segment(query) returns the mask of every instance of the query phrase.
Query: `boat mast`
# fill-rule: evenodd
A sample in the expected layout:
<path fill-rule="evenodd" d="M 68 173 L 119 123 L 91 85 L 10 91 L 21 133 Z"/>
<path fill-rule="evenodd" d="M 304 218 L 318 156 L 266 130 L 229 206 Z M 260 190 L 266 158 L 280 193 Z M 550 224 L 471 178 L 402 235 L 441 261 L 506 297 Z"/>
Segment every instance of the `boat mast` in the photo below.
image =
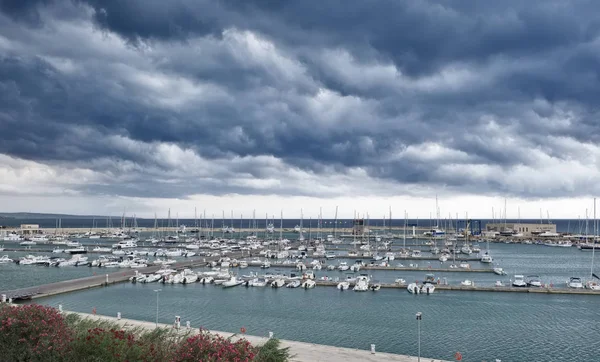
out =
<path fill-rule="evenodd" d="M 279 234 L 280 238 L 279 238 L 281 242 L 283 240 L 282 235 L 283 230 L 282 223 L 283 216 L 283 212 L 281 209 L 280 214 L 280 232 Z"/>
<path fill-rule="evenodd" d="M 592 252 L 591 271 L 591 277 L 593 280 L 594 257 L 595 255 L 596 242 L 597 234 L 596 221 L 597 223 L 596 216 L 596 198 L 594 198 L 594 237 L 592 243 Z"/>
<path fill-rule="evenodd" d="M 407 219 L 407 213 L 405 209 L 404 214 L 404 222 L 403 245 L 403 251 L 407 250 L 406 249 L 406 237 Z"/>
<path fill-rule="evenodd" d="M 335 218 L 334 227 L 334 239 L 338 238 L 337 237 L 337 232 L 338 216 L 338 206 L 336 206 Z"/>
<path fill-rule="evenodd" d="M 357 218 L 356 214 L 356 210 L 354 210 L 354 217 L 352 223 L 352 227 L 353 243 L 355 251 L 356 251 L 357 247 L 356 246 L 356 231 L 354 226 L 355 226 Z"/>
<path fill-rule="evenodd" d="M 389 229 L 389 234 L 391 238 L 392 232 L 392 213 L 391 204 L 389 207 L 389 223 L 388 221 L 389 227 L 388 225 Z"/>

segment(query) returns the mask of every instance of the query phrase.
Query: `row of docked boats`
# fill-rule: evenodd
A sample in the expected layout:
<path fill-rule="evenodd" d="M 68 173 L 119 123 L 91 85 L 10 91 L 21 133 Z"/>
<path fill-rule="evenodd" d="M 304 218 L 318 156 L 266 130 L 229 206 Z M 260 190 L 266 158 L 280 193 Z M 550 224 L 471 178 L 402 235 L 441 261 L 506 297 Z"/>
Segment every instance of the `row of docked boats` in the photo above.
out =
<path fill-rule="evenodd" d="M 211 271 L 201 272 L 197 273 L 189 269 L 185 269 L 180 272 L 170 269 L 161 269 L 155 273 L 149 274 L 145 274 L 137 273 L 129 279 L 134 283 L 144 283 L 161 282 L 167 284 L 189 284 L 198 282 L 202 284 L 212 284 L 221 286 L 225 289 L 242 285 L 248 287 L 262 287 L 283 288 L 281 287 L 311 289 L 316 286 L 316 282 L 312 279 L 306 276 L 299 276 L 265 275 L 260 277 L 254 274 L 246 275 L 241 278 L 224 269 L 215 269 Z"/>
<path fill-rule="evenodd" d="M 524 288 L 527 287 L 535 287 L 540 288 L 545 286 L 542 282 L 540 277 L 536 275 L 525 276 L 523 275 L 515 275 L 513 280 L 511 284 L 514 287 Z M 570 277 L 566 282 L 567 288 L 580 289 L 584 288 L 596 291 L 600 291 L 600 284 L 593 278 L 589 280 L 584 283 L 581 278 L 577 277 Z"/>
<path fill-rule="evenodd" d="M 91 260 L 87 257 L 82 255 L 76 254 L 69 259 L 58 257 L 43 256 L 27 255 L 16 260 L 14 260 L 5 255 L 0 258 L 0 264 L 13 263 L 20 265 L 31 265 L 46 266 L 50 267 L 55 266 L 59 267 L 76 266 L 103 267 L 110 268 L 143 268 L 152 265 L 169 265 L 177 262 L 173 259 L 157 259 L 152 261 L 134 256 L 127 257 L 101 256 L 97 259 Z"/>

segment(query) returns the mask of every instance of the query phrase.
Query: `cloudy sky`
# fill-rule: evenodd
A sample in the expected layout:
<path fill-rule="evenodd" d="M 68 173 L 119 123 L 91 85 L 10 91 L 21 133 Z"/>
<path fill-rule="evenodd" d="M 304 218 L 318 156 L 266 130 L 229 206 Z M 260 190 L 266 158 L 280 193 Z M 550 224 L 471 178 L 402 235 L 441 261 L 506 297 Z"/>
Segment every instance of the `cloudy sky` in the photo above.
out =
<path fill-rule="evenodd" d="M 395 216 L 427 217 L 435 211 L 435 195 L 439 195 L 441 214 L 469 212 L 469 216 L 490 217 L 508 200 L 508 216 L 537 217 L 548 212 L 551 218 L 583 216 L 600 190 L 600 26 L 598 1 L 391 1 L 351 1 L 77 0 L 0 0 L 0 211 L 20 211 L 119 214 L 125 209 L 143 216 L 166 214 L 167 208 L 192 217 L 195 208 L 220 215 L 222 209 L 238 213 L 277 214 L 283 208 L 285 216 L 316 215 L 321 205 L 327 217 L 340 205 L 340 216 L 352 216 L 354 210 L 382 217 L 391 205 Z"/>

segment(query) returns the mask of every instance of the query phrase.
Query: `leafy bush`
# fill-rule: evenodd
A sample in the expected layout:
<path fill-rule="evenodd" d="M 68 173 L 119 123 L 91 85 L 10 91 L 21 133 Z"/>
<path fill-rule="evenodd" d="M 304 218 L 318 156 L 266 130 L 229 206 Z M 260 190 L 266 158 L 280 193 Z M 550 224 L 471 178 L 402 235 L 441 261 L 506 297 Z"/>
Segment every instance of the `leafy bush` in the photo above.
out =
<path fill-rule="evenodd" d="M 247 340 L 242 339 L 232 342 L 230 338 L 226 339 L 220 336 L 211 334 L 205 330 L 201 330 L 199 334 L 189 337 L 182 342 L 174 355 L 172 362 L 219 361 L 253 361 L 256 354 L 256 348 L 251 345 Z"/>
<path fill-rule="evenodd" d="M 0 349 L 3 361 L 60 361 L 70 351 L 71 335 L 63 317 L 56 309 L 38 305 L 27 305 L 15 308 L 0 305 Z"/>
<path fill-rule="evenodd" d="M 253 361 L 260 362 L 281 362 L 288 361 L 292 357 L 288 348 L 290 347 L 280 348 L 280 341 L 277 339 L 269 339 L 264 345 L 258 348 L 258 353 Z"/>
<path fill-rule="evenodd" d="M 100 320 L 82 319 L 76 314 L 63 315 L 53 308 L 36 305 L 30 305 L 15 307 L 0 305 L 0 357 L 2 361 L 97 362 L 118 362 L 129 361 L 152 362 L 233 361 L 284 362 L 290 360 L 289 348 L 281 348 L 278 340 L 271 339 L 261 347 L 252 346 L 246 339 L 224 338 L 202 329 L 198 334 L 186 334 L 176 330 L 158 328 L 152 331 L 136 328 L 125 330 L 117 324 Z"/>

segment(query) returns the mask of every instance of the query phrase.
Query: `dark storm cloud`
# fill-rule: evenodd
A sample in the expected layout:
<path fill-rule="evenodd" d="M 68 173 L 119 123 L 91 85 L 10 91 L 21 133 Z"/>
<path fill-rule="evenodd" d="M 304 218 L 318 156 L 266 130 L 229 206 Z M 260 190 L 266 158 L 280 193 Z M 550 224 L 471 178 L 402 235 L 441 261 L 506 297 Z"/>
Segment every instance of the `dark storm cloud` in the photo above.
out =
<path fill-rule="evenodd" d="M 578 158 L 568 146 L 554 144 L 561 136 L 577 141 L 597 142 L 599 137 L 598 113 L 600 54 L 600 22 L 592 15 L 600 11 L 600 3 L 590 1 L 561 2 L 557 1 L 484 3 L 477 1 L 427 1 L 414 3 L 393 1 L 264 2 L 260 1 L 111 1 L 79 0 L 2 2 L 0 20 L 0 111 L 1 153 L 49 164 L 75 164 L 112 175 L 113 182 L 93 184 L 85 192 L 117 193 L 130 196 L 182 197 L 199 191 L 217 194 L 230 192 L 310 194 L 284 178 L 276 189 L 262 189 L 232 182 L 214 183 L 213 178 L 266 180 L 293 167 L 312 175 L 347 175 L 350 169 L 364 169 L 369 176 L 404 184 L 443 186 L 464 192 L 515 194 L 521 196 L 546 196 L 551 191 L 510 185 L 496 173 L 524 179 L 529 175 Z M 179 157 L 195 164 L 187 168 L 171 160 Z M 271 156 L 284 163 L 274 166 L 262 156 Z M 226 166 L 209 174 L 213 164 Z M 119 36 L 127 43 L 119 46 Z"/>

